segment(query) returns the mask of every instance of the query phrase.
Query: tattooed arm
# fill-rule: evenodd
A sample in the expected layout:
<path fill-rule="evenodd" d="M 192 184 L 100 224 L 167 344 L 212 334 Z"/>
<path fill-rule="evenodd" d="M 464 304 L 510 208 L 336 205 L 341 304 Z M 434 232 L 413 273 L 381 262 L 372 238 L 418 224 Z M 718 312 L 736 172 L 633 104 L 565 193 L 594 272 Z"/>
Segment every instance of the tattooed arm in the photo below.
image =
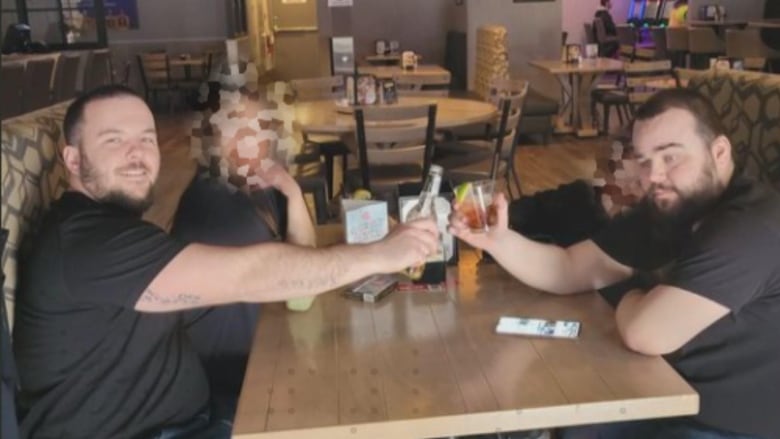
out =
<path fill-rule="evenodd" d="M 421 262 L 437 248 L 436 226 L 431 220 L 422 220 L 399 226 L 386 238 L 373 244 L 348 246 L 344 245 L 319 249 L 280 243 L 267 243 L 239 248 L 218 247 L 195 244 L 189 245 L 158 274 L 136 303 L 135 310 L 147 312 L 161 312 L 238 302 L 269 302 L 322 293 L 355 281 L 374 273 L 391 273 Z"/>

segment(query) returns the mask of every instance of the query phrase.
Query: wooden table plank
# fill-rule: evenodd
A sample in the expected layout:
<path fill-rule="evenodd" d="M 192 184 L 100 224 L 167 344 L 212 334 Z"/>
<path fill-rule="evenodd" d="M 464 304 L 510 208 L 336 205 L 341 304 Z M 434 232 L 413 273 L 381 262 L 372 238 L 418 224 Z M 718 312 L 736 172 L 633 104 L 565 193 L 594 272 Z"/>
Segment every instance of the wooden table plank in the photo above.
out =
<path fill-rule="evenodd" d="M 335 292 L 319 296 L 307 313 L 291 313 L 275 303 L 264 308 L 243 388 L 234 433 L 239 438 L 346 437 L 355 438 L 444 436 L 692 414 L 698 410 L 698 396 L 663 359 L 643 356 L 626 350 L 617 336 L 612 309 L 594 293 L 565 297 L 543 294 L 520 284 L 494 265 L 477 265 L 472 252 L 464 251 L 460 267 L 450 269 L 460 279 L 456 290 L 443 293 L 393 293 L 377 304 L 366 304 L 347 299 Z M 582 321 L 582 333 L 578 340 L 533 339 L 494 334 L 495 323 L 502 314 Z"/>
<path fill-rule="evenodd" d="M 358 423 L 383 421 L 387 419 L 387 412 L 385 400 L 383 377 L 377 372 L 383 369 L 380 359 L 372 312 L 372 305 L 356 301 L 346 301 L 338 295 L 331 294 L 319 298 L 318 300 L 325 301 L 331 311 L 327 316 L 334 323 L 335 329 L 339 367 L 338 375 L 339 391 L 339 423 Z"/>
<path fill-rule="evenodd" d="M 243 389 L 252 389 L 252 392 L 243 392 L 238 405 L 234 422 L 243 426 L 250 431 L 265 431 L 266 423 L 272 395 L 274 391 L 274 376 L 278 363 L 278 351 L 280 347 L 280 339 L 282 326 L 284 323 L 281 312 L 272 313 L 264 309 L 262 317 L 259 321 L 256 333 L 263 335 L 254 338 L 252 352 L 249 359 L 249 363 L 254 365 L 251 374 L 246 374 L 243 385 Z"/>
<path fill-rule="evenodd" d="M 281 331 L 278 355 L 278 364 L 273 375 L 273 390 L 268 413 L 267 429 L 276 430 L 338 424 L 338 361 L 335 326 L 333 321 L 327 317 L 327 301 L 316 301 L 306 313 L 289 313 L 284 323 L 286 330 Z"/>
<path fill-rule="evenodd" d="M 400 65 L 386 66 L 358 66 L 358 73 L 372 75 L 380 79 L 391 79 L 397 76 L 437 76 L 448 75 L 451 73 L 446 69 L 437 65 L 430 64 L 428 65 L 420 65 L 414 69 L 403 69 Z"/>
<path fill-rule="evenodd" d="M 428 305 L 441 300 L 448 301 L 443 294 L 411 293 L 398 295 L 391 300 L 380 302 L 375 308 L 373 313 L 376 332 L 384 368 L 386 400 L 389 419 L 395 419 L 437 416 L 465 412 L 465 406 L 457 385 L 456 376 L 447 357 L 445 348 L 441 341 L 438 327 Z"/>

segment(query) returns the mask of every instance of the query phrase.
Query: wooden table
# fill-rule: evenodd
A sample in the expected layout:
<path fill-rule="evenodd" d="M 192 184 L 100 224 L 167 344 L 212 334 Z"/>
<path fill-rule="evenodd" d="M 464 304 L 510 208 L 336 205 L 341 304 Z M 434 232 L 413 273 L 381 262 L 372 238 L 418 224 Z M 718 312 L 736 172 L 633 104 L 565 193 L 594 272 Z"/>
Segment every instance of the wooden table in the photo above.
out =
<path fill-rule="evenodd" d="M 433 102 L 437 103 L 436 128 L 448 128 L 490 121 L 496 116 L 497 110 L 495 106 L 487 102 L 465 99 L 438 97 L 405 97 L 399 97 L 399 102 L 393 105 L 419 105 Z M 336 101 L 331 100 L 315 101 L 295 103 L 296 121 L 297 126 L 304 132 L 312 134 L 329 134 L 340 135 L 353 133 L 355 127 L 354 116 L 349 113 L 344 113 L 337 111 Z"/>
<path fill-rule="evenodd" d="M 556 123 L 556 133 L 575 133 L 580 137 L 593 137 L 598 135 L 598 131 L 593 125 L 591 110 L 591 92 L 595 87 L 600 77 L 606 72 L 619 71 L 623 70 L 623 62 L 607 58 L 597 58 L 595 59 L 585 59 L 578 63 L 568 63 L 557 60 L 544 60 L 530 61 L 531 65 L 548 72 L 556 77 L 561 86 L 561 102 L 558 119 Z"/>
<path fill-rule="evenodd" d="M 766 19 L 758 21 L 752 21 L 748 23 L 748 27 L 764 28 L 773 29 L 780 29 L 780 19 Z"/>
<path fill-rule="evenodd" d="M 169 59 L 169 65 L 171 68 L 176 67 L 184 67 L 184 80 L 188 81 L 192 79 L 192 67 L 203 68 L 205 64 L 205 58 L 201 56 L 190 57 L 184 58 L 172 56 Z"/>
<path fill-rule="evenodd" d="M 412 75 L 419 76 L 435 76 L 448 75 L 451 73 L 442 67 L 437 65 L 429 64 L 431 65 L 419 65 L 416 69 L 410 70 L 403 69 L 399 66 L 362 66 L 358 67 L 359 73 L 373 75 L 380 79 L 391 79 L 396 76 L 408 76 Z"/>
<path fill-rule="evenodd" d="M 698 394 L 662 359 L 633 353 L 624 348 L 615 329 L 613 311 L 596 293 L 564 297 L 539 293 L 511 279 L 498 265 L 478 265 L 474 251 L 462 251 L 460 266 L 449 273 L 458 277 L 459 286 L 446 293 L 392 293 L 376 305 L 353 301 L 334 291 L 318 297 L 309 311 L 302 313 L 289 312 L 282 303 L 264 305 L 242 389 L 233 431 L 235 438 L 326 438 L 435 437 L 696 414 L 698 410 Z M 578 340 L 534 339 L 494 334 L 497 319 L 504 315 L 581 320 L 581 334 Z"/>
<path fill-rule="evenodd" d="M 748 21 L 742 20 L 690 20 L 687 22 L 688 26 L 699 27 L 744 27 L 748 25 Z"/>

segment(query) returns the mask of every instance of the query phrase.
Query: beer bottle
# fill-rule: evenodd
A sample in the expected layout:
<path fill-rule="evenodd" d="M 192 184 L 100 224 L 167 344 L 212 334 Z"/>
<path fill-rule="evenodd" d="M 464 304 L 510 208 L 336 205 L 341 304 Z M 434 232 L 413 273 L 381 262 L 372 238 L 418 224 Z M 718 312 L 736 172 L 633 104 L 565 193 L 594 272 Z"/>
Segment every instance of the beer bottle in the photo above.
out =
<path fill-rule="evenodd" d="M 439 194 L 443 171 L 443 167 L 436 165 L 431 165 L 426 179 L 416 204 L 411 210 L 406 217 L 406 221 L 410 221 L 423 218 L 431 218 L 436 219 L 435 214 L 435 201 Z M 436 283 L 444 281 L 443 275 L 445 270 L 443 249 L 440 244 L 438 254 L 431 255 L 428 259 L 425 264 L 408 268 L 406 271 L 407 276 L 416 281 L 422 281 L 426 283 Z M 423 276 L 429 272 L 430 275 Z"/>

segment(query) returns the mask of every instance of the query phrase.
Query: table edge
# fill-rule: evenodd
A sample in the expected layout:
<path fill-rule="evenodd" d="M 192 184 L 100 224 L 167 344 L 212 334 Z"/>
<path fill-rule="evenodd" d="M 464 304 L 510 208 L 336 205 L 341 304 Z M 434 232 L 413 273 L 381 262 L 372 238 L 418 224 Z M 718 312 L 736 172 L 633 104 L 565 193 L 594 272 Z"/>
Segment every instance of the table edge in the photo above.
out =
<path fill-rule="evenodd" d="M 567 404 L 555 406 L 505 410 L 413 419 L 337 425 L 321 427 L 248 433 L 234 433 L 231 437 L 239 439 L 284 439 L 299 438 L 303 434 L 313 437 L 324 438 L 351 438 L 406 437 L 412 432 L 419 437 L 438 437 L 456 434 L 460 435 L 560 427 L 588 424 L 693 415 L 699 413 L 699 394 L 688 384 L 690 393 L 642 398 Z"/>

